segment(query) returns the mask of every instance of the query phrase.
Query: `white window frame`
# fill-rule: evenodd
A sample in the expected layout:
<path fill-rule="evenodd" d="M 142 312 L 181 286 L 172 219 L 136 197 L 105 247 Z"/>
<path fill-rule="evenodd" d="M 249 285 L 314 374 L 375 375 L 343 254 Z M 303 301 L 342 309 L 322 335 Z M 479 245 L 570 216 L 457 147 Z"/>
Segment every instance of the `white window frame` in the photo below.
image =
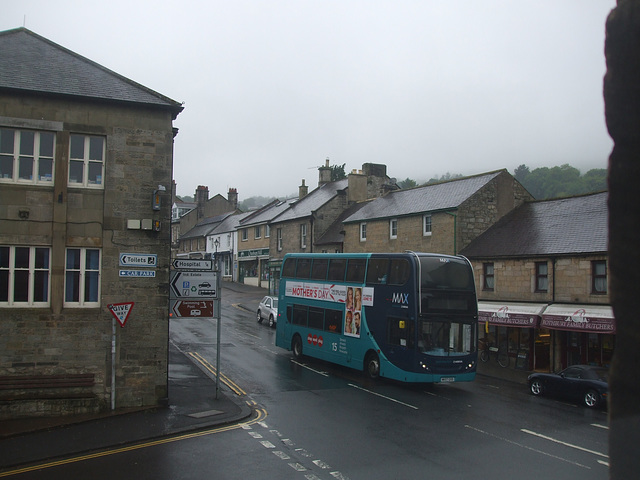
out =
<path fill-rule="evenodd" d="M 106 138 L 102 136 L 75 134 L 71 134 L 70 138 L 69 153 L 69 168 L 68 183 L 69 187 L 93 188 L 98 189 L 104 189 L 106 152 Z M 72 150 L 73 138 L 80 137 L 84 139 L 83 150 L 83 157 L 72 157 Z M 100 139 L 102 142 L 102 151 L 100 152 L 101 158 L 91 158 L 91 145 L 92 139 Z M 78 164 L 82 161 L 82 181 L 72 181 L 73 166 L 74 162 Z M 94 181 L 89 177 L 90 171 L 99 163 L 100 169 L 99 181 Z"/>
<path fill-rule="evenodd" d="M 247 228 L 243 228 L 241 231 L 241 241 L 248 241 L 248 230 Z"/>
<path fill-rule="evenodd" d="M 423 217 L 423 236 L 431 236 L 432 234 L 432 218 L 431 214 L 425 214 Z"/>
<path fill-rule="evenodd" d="M 42 131 L 24 130 L 5 127 L 1 127 L 0 137 L 8 136 L 11 131 L 13 135 L 13 151 L 2 151 L 6 149 L 0 147 L 0 162 L 10 157 L 12 158 L 11 177 L 5 177 L 0 171 L 0 183 L 7 183 L 37 185 L 53 185 L 54 181 L 55 165 L 55 154 L 56 136 L 54 132 Z M 52 135 L 53 141 L 51 155 L 42 155 L 41 149 L 42 135 Z M 30 178 L 20 178 L 20 172 L 21 162 L 31 160 L 31 173 Z M 33 145 L 30 141 L 28 145 L 32 147 L 32 153 L 22 152 L 22 139 L 24 134 L 33 134 Z M 48 175 L 40 175 L 41 162 L 51 162 L 50 172 L 47 172 Z M 4 139 L 0 139 L 0 146 L 4 143 Z"/>
<path fill-rule="evenodd" d="M 40 246 L 3 246 L 0 247 L 8 253 L 8 264 L 0 263 L 0 275 L 6 276 L 7 284 L 7 301 L 0 301 L 0 307 L 22 308 L 47 307 L 50 305 L 51 288 L 51 251 L 50 247 Z M 28 288 L 27 301 L 15 301 L 15 285 L 17 272 L 28 272 Z M 36 273 L 45 273 L 47 282 L 46 289 L 46 301 L 35 301 L 35 289 Z M 16 248 L 29 248 L 29 263 L 27 267 L 16 267 Z M 47 266 L 36 266 L 37 249 L 47 250 Z"/>
<path fill-rule="evenodd" d="M 360 235 L 359 235 L 361 243 L 367 240 L 367 224 L 366 222 L 362 222 L 359 226 L 359 231 Z"/>
<path fill-rule="evenodd" d="M 261 227 L 262 226 L 258 225 L 254 227 L 254 237 L 255 239 L 259 239 L 262 238 Z"/>
<path fill-rule="evenodd" d="M 302 249 L 308 248 L 307 247 L 307 225 L 308 224 L 304 223 L 300 225 L 300 238 L 301 242 L 300 244 Z"/>
<path fill-rule="evenodd" d="M 282 251 L 283 246 L 282 245 L 282 230 L 281 228 L 277 228 L 277 237 L 276 235 L 277 243 L 277 249 L 278 251 Z"/>
<path fill-rule="evenodd" d="M 397 218 L 393 218 L 395 219 L 390 219 L 389 224 L 389 231 L 390 239 L 397 239 L 398 226 L 398 222 Z"/>
<path fill-rule="evenodd" d="M 91 308 L 100 306 L 101 290 L 101 268 L 102 254 L 101 249 L 96 248 L 78 247 L 67 247 L 65 254 L 64 300 L 64 307 Z M 78 275 L 77 288 L 77 294 L 78 300 L 67 300 L 69 292 L 69 276 L 74 273 Z M 96 300 L 86 300 L 86 292 L 87 282 L 92 280 L 90 274 L 97 274 L 97 282 L 95 286 Z M 87 252 L 98 252 L 98 268 L 87 268 Z M 79 251 L 80 255 L 78 268 L 69 268 L 68 260 L 71 251 Z"/>

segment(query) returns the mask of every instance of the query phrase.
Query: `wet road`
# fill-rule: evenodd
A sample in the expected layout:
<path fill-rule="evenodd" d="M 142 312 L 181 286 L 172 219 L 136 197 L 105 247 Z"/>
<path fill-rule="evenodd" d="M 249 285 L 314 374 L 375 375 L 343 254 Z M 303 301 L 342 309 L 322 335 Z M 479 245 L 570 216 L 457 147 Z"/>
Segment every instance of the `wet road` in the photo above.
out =
<path fill-rule="evenodd" d="M 608 477 L 606 413 L 529 395 L 524 386 L 481 376 L 476 382 L 449 385 L 409 386 L 387 381 L 369 382 L 358 372 L 313 360 L 295 363 L 290 352 L 274 347 L 275 330 L 257 322 L 251 307 L 258 304 L 260 292 L 248 294 L 223 288 L 222 295 L 221 373 L 237 385 L 247 401 L 254 405 L 260 417 L 238 428 L 222 429 L 200 436 L 119 452 L 113 455 L 80 461 L 40 472 L 30 472 L 28 478 L 210 479 L 265 478 L 292 479 L 453 478 L 584 479 L 604 479 Z M 171 341 L 184 352 L 213 365 L 216 360 L 216 324 L 214 320 L 180 319 L 171 321 Z"/>

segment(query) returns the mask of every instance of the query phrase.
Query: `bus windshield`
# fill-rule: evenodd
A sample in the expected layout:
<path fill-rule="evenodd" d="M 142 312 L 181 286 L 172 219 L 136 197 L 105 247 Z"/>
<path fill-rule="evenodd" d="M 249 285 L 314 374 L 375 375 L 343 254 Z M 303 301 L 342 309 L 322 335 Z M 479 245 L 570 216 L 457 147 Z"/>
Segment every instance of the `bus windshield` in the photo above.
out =
<path fill-rule="evenodd" d="M 468 264 L 462 259 L 454 259 L 446 257 L 428 256 L 422 256 L 420 259 L 421 272 L 420 285 L 422 289 L 456 290 L 469 291 L 474 291 L 475 287 L 473 273 Z"/>
<path fill-rule="evenodd" d="M 470 323 L 465 323 L 457 322 L 451 319 L 444 319 L 442 320 L 421 320 L 419 330 L 418 347 L 421 352 L 429 355 L 440 356 L 446 356 L 467 355 L 476 351 L 475 330 Z"/>

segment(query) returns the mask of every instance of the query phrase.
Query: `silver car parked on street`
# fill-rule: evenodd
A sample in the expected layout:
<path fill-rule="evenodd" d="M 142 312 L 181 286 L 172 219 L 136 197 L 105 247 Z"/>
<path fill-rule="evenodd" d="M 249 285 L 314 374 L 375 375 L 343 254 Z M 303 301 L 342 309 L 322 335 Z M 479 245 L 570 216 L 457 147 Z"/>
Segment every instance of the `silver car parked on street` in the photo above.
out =
<path fill-rule="evenodd" d="M 278 312 L 278 298 L 271 296 L 265 296 L 260 302 L 257 311 L 257 319 L 258 323 L 262 323 L 263 319 L 268 319 L 268 325 L 273 328 L 276 325 Z"/>

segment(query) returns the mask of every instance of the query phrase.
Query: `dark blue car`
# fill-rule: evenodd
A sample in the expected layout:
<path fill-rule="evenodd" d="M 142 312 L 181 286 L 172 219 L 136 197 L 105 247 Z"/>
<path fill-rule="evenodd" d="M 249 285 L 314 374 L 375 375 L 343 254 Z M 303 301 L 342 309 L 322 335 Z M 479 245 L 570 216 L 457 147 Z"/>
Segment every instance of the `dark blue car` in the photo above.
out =
<path fill-rule="evenodd" d="M 606 368 L 586 365 L 573 365 L 558 373 L 536 373 L 529 375 L 528 379 L 530 391 L 535 396 L 547 395 L 572 401 L 582 402 L 586 407 L 593 408 L 600 406 L 605 406 L 608 393 L 608 372 Z"/>

